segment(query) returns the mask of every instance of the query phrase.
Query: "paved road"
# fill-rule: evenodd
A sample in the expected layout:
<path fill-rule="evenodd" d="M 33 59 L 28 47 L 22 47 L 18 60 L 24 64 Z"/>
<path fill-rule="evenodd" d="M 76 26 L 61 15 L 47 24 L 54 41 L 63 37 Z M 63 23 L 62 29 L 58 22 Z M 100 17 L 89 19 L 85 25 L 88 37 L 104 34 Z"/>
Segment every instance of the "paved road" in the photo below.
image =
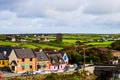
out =
<path fill-rule="evenodd" d="M 13 73 L 9 71 L 1 71 L 0 69 L 0 73 L 4 74 L 3 75 L 3 77 L 9 77 L 16 76 L 20 76 L 22 74 L 18 73 Z M 76 69 L 72 68 L 70 69 L 66 72 L 62 72 L 65 74 L 71 74 L 76 71 L 74 70 Z"/>
<path fill-rule="evenodd" d="M 0 71 L 1 74 L 2 72 L 3 76 L 3 77 L 7 77 L 18 76 L 22 74 L 18 74 L 5 71 Z"/>

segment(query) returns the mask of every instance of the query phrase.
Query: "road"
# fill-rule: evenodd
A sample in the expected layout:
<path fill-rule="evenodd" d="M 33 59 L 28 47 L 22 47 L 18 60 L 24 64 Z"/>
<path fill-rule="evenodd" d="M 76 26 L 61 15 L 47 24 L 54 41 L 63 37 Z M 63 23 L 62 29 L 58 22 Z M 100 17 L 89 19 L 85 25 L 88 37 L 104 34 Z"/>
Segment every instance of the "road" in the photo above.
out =
<path fill-rule="evenodd" d="M 17 76 L 21 75 L 21 74 L 8 72 L 9 71 L 0 71 L 1 74 L 2 72 L 3 76 L 4 77 L 8 77 Z"/>

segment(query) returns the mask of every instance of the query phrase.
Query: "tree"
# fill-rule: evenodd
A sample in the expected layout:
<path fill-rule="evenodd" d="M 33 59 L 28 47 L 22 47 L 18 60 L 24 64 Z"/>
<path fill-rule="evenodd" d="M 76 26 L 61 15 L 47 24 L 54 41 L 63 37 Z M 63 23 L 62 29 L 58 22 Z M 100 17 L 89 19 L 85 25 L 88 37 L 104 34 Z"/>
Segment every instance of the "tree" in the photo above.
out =
<path fill-rule="evenodd" d="M 116 50 L 120 50 L 120 40 L 118 41 L 116 41 L 111 44 L 111 48 Z"/>

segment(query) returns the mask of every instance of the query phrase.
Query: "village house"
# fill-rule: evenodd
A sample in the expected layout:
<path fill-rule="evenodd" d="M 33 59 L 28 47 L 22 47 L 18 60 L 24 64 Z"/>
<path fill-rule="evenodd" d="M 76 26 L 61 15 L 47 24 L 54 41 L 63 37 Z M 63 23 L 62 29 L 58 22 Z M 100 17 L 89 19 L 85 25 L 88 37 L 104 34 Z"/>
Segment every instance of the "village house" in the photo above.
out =
<path fill-rule="evenodd" d="M 36 70 L 36 66 L 35 68 L 36 64 L 36 57 L 34 53 L 31 49 L 13 49 L 10 54 L 9 59 L 9 67 L 12 72 L 18 73 L 22 73 L 28 71 Z"/>
<path fill-rule="evenodd" d="M 6 47 L 2 46 L 4 47 L 0 47 L 0 68 L 8 68 L 9 66 L 9 58 L 8 58 L 12 49 L 11 47 Z"/>
<path fill-rule="evenodd" d="M 62 56 L 61 53 L 60 53 L 56 51 L 47 51 L 45 52 L 51 62 L 50 66 L 50 70 L 54 71 L 59 70 L 63 70 L 65 68 L 66 64 L 64 61 Z"/>
<path fill-rule="evenodd" d="M 41 35 L 40 38 L 40 42 L 46 42 L 50 41 L 50 37 L 47 35 Z"/>
<path fill-rule="evenodd" d="M 8 62 L 9 64 L 8 58 L 4 53 L 0 53 L 0 68 L 4 68 L 8 67 Z"/>
<path fill-rule="evenodd" d="M 48 58 L 45 53 L 41 50 L 42 51 L 36 52 L 35 51 L 36 59 L 36 68 L 42 70 L 50 70 L 50 62 Z"/>

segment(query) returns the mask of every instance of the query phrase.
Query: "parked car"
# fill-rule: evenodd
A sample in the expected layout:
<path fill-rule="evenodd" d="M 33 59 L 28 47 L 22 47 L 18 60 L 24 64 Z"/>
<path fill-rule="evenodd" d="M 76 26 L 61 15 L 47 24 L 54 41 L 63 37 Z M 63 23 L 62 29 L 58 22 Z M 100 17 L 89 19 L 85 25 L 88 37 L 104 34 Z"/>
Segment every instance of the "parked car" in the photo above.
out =
<path fill-rule="evenodd" d="M 58 73 L 58 70 L 54 70 L 54 71 L 51 72 L 53 73 Z"/>
<path fill-rule="evenodd" d="M 56 70 L 54 71 L 51 72 L 54 73 L 64 72 L 64 70 Z"/>
<path fill-rule="evenodd" d="M 48 74 L 53 73 L 49 70 L 43 70 L 43 72 L 42 70 L 40 74 Z"/>
<path fill-rule="evenodd" d="M 35 75 L 31 72 L 27 72 L 29 71 L 22 73 L 21 76 L 30 76 Z"/>
<path fill-rule="evenodd" d="M 77 66 L 78 67 L 74 70 L 78 70 L 82 68 L 82 66 L 81 65 Z"/>
<path fill-rule="evenodd" d="M 71 68 L 66 68 L 65 67 L 64 72 L 75 71 L 76 68 L 74 67 L 69 67 Z"/>
<path fill-rule="evenodd" d="M 0 73 L 0 80 L 3 76 L 2 73 Z"/>
<path fill-rule="evenodd" d="M 33 71 L 33 74 L 39 74 L 43 71 L 39 69 L 35 71 Z"/>

